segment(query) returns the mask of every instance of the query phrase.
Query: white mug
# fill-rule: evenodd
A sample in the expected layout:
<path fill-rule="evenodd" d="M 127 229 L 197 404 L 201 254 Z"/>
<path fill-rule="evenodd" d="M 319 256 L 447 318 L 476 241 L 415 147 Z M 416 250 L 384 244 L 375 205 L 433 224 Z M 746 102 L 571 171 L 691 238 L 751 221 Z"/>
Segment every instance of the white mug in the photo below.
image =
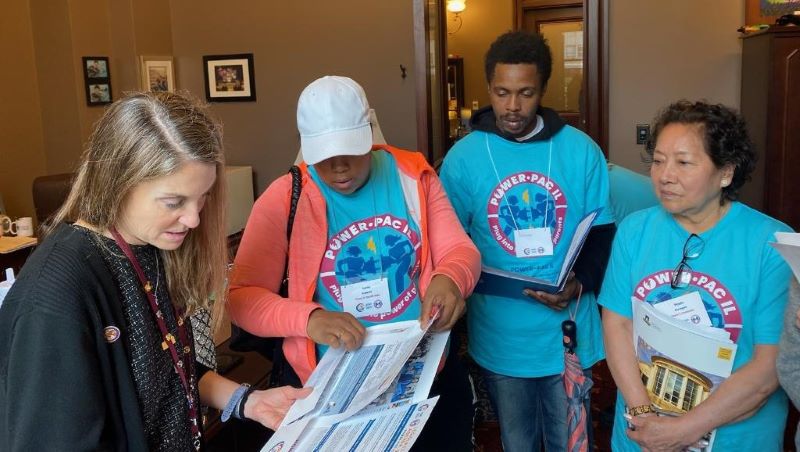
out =
<path fill-rule="evenodd" d="M 12 220 L 8 216 L 0 214 L 0 236 L 5 235 L 10 235 L 12 232 L 13 224 Z"/>
<path fill-rule="evenodd" d="M 33 236 L 33 224 L 32 217 L 21 217 L 11 224 L 17 229 L 12 232 L 19 236 Z"/>

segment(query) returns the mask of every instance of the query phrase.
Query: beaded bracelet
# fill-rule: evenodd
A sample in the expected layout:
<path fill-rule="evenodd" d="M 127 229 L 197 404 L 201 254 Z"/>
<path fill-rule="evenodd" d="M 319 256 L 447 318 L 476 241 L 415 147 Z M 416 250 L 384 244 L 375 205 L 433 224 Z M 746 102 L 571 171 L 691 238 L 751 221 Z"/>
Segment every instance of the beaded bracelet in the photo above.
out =
<path fill-rule="evenodd" d="M 246 419 L 244 412 L 244 408 L 247 401 L 250 395 L 256 388 L 253 386 L 249 386 L 246 391 L 241 398 L 238 405 L 235 415 L 237 419 L 244 420 Z"/>
<path fill-rule="evenodd" d="M 226 405 L 223 410 L 221 417 L 221 422 L 227 422 L 236 409 L 240 403 L 242 399 L 248 392 L 250 385 L 246 383 L 243 383 L 234 391 Z"/>

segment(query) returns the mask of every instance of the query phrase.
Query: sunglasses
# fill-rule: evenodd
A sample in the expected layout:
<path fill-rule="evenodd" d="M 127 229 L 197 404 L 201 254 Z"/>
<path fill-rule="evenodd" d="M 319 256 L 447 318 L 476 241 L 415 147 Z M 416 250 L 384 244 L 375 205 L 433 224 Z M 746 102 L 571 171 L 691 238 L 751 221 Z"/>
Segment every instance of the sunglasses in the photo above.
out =
<path fill-rule="evenodd" d="M 687 287 L 691 281 L 692 269 L 687 261 L 699 257 L 703 250 L 704 246 L 704 241 L 699 235 L 692 233 L 687 239 L 683 247 L 683 252 L 681 260 L 673 272 L 671 283 L 672 289 L 682 289 Z"/>

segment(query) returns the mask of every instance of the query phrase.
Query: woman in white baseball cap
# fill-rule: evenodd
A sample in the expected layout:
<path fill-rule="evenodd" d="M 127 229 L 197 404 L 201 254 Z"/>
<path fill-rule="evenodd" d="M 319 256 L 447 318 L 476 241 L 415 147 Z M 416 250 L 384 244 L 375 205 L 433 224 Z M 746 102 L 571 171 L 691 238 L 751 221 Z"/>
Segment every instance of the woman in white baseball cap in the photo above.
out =
<path fill-rule="evenodd" d="M 254 335 L 284 337 L 283 352 L 302 383 L 306 381 L 327 347 L 345 347 L 350 350 L 360 347 L 367 326 L 417 318 L 425 325 L 436 310 L 440 315 L 433 325 L 434 330 L 449 330 L 465 312 L 465 298 L 470 295 L 480 273 L 480 254 L 463 230 L 434 171 L 421 154 L 385 145 L 373 146 L 368 100 L 361 86 L 348 77 L 327 76 L 310 83 L 299 96 L 297 116 L 303 162 L 300 166 L 302 190 L 297 204 L 290 241 L 286 237 L 293 178 L 288 174 L 274 181 L 253 207 L 234 264 L 228 308 L 234 322 Z M 431 450 L 471 450 L 472 395 L 466 372 L 454 351 L 449 356 L 432 389 L 441 398 L 416 447 Z M 353 290 L 369 294 L 373 303 L 354 303 L 346 294 Z M 289 269 L 288 298 L 278 295 L 286 261 Z"/>

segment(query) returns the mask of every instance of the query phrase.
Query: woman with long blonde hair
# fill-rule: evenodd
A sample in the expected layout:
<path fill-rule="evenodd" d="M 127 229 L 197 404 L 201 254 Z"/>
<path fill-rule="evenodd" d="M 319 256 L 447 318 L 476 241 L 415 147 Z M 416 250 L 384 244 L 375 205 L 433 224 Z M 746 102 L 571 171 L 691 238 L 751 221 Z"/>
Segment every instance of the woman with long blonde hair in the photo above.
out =
<path fill-rule="evenodd" d="M 272 429 L 278 424 L 293 400 L 308 392 L 287 387 L 260 392 L 233 382 L 213 372 L 215 361 L 209 321 L 210 299 L 223 299 L 226 257 L 224 230 L 224 159 L 220 127 L 196 101 L 171 93 L 135 93 L 113 103 L 98 122 L 83 155 L 69 197 L 45 229 L 45 239 L 29 259 L 0 309 L 0 414 L 0 450 L 198 450 L 202 441 L 200 404 L 223 410 L 223 421 L 232 416 L 253 419 Z"/>

